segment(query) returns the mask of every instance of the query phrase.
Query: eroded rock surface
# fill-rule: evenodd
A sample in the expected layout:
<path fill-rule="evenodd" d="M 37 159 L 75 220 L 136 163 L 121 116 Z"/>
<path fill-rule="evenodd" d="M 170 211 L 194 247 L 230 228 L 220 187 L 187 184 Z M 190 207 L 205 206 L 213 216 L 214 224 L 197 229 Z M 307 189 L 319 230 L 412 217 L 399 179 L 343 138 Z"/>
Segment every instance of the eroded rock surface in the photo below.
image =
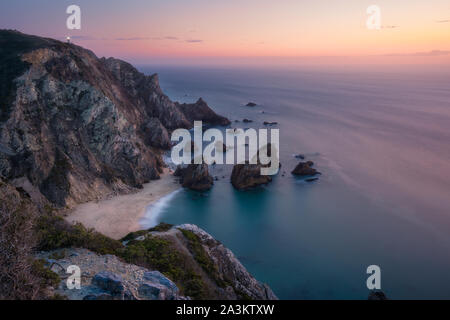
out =
<path fill-rule="evenodd" d="M 194 120 L 201 120 L 207 123 L 225 125 L 229 123 L 228 119 L 218 115 L 201 99 L 195 103 L 181 105 L 170 100 L 162 91 L 156 74 L 148 76 L 137 71 L 132 65 L 114 58 L 100 59 L 93 53 L 76 45 L 24 34 L 14 31 L 0 30 L 0 142 L 0 176 L 9 181 L 21 179 L 57 207 L 70 207 L 82 202 L 98 199 L 111 194 L 129 192 L 154 179 L 158 179 L 164 164 L 161 158 L 161 149 L 170 148 L 169 134 L 174 129 L 192 127 Z"/>

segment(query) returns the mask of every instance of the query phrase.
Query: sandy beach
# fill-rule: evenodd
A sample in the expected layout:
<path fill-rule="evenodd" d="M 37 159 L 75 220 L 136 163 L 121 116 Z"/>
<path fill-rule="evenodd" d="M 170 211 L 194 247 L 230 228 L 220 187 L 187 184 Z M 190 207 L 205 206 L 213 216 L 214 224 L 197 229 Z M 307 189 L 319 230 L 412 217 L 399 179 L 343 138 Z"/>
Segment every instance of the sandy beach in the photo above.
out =
<path fill-rule="evenodd" d="M 145 215 L 146 208 L 151 204 L 181 187 L 180 186 L 166 168 L 164 172 L 161 176 L 161 179 L 152 181 L 150 183 L 143 185 L 143 189 L 136 193 L 124 195 L 120 195 L 109 199 L 96 202 L 89 202 L 78 206 L 69 213 L 65 219 L 72 223 L 79 222 L 88 228 L 92 228 L 105 235 L 114 239 L 119 239 L 131 232 L 136 231 L 141 229 L 139 222 L 141 218 Z"/>

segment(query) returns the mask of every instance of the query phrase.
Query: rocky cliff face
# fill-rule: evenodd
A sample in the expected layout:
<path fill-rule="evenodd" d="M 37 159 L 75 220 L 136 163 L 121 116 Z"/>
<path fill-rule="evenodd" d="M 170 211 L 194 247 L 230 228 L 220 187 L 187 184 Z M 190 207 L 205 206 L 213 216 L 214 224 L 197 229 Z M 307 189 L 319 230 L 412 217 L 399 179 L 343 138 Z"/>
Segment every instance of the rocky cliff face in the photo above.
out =
<path fill-rule="evenodd" d="M 145 76 L 128 63 L 113 58 L 99 59 L 90 51 L 75 45 L 38 37 L 25 35 L 14 31 L 0 30 L 0 176 L 14 184 L 24 188 L 29 193 L 45 199 L 59 207 L 71 206 L 110 194 L 130 191 L 153 179 L 158 179 L 164 164 L 160 156 L 160 150 L 170 148 L 169 133 L 176 128 L 191 128 L 194 120 L 201 120 L 207 123 L 226 125 L 230 122 L 225 118 L 217 115 L 201 99 L 194 104 L 182 105 L 173 102 L 161 91 L 157 75 Z"/>

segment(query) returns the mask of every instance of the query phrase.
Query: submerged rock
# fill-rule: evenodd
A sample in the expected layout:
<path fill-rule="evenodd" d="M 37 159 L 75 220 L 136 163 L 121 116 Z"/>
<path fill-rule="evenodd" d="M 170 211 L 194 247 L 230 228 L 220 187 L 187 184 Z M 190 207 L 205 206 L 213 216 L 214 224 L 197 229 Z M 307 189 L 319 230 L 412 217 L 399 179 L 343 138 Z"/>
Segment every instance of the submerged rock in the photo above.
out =
<path fill-rule="evenodd" d="M 257 106 L 257 104 L 253 102 L 250 102 L 245 105 L 248 107 L 253 107 Z"/>

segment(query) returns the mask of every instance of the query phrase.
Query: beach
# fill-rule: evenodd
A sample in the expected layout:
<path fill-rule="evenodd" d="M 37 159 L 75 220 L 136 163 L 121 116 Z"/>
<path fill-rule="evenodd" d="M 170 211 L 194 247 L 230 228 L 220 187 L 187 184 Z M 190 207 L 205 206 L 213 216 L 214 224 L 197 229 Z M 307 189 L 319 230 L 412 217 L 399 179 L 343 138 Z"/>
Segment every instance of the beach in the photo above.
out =
<path fill-rule="evenodd" d="M 143 189 L 136 193 L 117 196 L 106 200 L 88 202 L 80 205 L 73 209 L 65 218 L 68 222 L 73 223 L 79 222 L 88 228 L 92 228 L 101 233 L 114 239 L 119 239 L 130 233 L 141 229 L 139 222 L 146 214 L 146 208 L 153 203 L 157 202 L 158 200 L 180 188 L 176 178 L 165 169 L 159 180 L 154 180 L 149 183 L 143 185 Z"/>

